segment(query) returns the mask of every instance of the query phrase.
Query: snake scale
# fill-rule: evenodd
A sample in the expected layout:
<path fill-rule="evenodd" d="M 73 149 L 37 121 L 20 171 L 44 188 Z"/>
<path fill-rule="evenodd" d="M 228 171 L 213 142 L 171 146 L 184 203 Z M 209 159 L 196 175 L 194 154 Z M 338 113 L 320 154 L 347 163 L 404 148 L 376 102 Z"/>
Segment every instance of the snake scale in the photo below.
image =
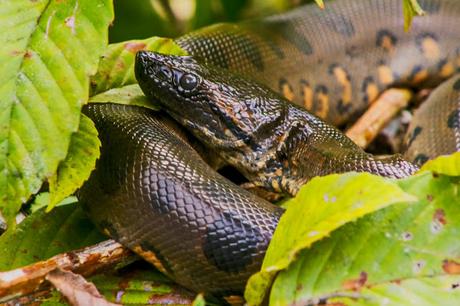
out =
<path fill-rule="evenodd" d="M 437 155 L 458 151 L 460 144 L 460 77 L 454 76 L 460 67 L 460 2 L 453 0 L 420 0 L 429 16 L 416 19 L 410 32 L 404 32 L 400 0 L 342 0 L 329 3 L 324 12 L 312 4 L 284 14 L 238 24 L 219 24 L 193 32 L 177 39 L 177 43 L 194 57 L 175 57 L 140 51 L 137 57 L 136 76 L 146 96 L 159 100 L 167 113 L 157 113 L 138 107 L 108 104 L 88 105 L 83 110 L 96 124 L 102 143 L 102 151 L 95 170 L 80 191 L 79 199 L 88 209 L 93 220 L 106 233 L 132 249 L 186 288 L 216 296 L 242 295 L 247 278 L 259 268 L 267 246 L 283 210 L 234 184 L 211 169 L 188 142 L 194 136 L 200 139 L 206 150 L 215 151 L 247 177 L 254 185 L 271 191 L 293 194 L 312 176 L 352 170 L 365 171 L 392 177 L 403 177 L 415 171 L 416 167 L 397 156 L 379 159 L 363 152 L 337 130 L 323 121 L 339 125 L 360 114 L 384 90 L 391 87 L 423 88 L 436 86 L 448 78 L 453 77 L 438 87 L 418 112 L 409 130 L 407 158 L 420 162 Z M 189 130 L 184 132 L 174 120 Z M 303 106 L 319 117 L 306 112 Z"/>

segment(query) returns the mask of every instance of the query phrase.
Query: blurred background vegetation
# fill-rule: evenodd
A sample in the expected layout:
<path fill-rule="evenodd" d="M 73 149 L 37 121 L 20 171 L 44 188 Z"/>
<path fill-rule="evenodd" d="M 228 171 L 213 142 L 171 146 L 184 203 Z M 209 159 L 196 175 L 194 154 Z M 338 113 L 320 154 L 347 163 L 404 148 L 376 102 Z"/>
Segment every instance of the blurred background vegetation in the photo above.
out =
<path fill-rule="evenodd" d="M 153 36 L 172 37 L 176 37 L 195 29 L 218 22 L 231 22 L 251 18 L 268 15 L 286 10 L 304 3 L 313 2 L 310 0 L 129 0 L 115 0 L 115 20 L 110 31 L 110 43 L 134 39 L 140 39 Z"/>

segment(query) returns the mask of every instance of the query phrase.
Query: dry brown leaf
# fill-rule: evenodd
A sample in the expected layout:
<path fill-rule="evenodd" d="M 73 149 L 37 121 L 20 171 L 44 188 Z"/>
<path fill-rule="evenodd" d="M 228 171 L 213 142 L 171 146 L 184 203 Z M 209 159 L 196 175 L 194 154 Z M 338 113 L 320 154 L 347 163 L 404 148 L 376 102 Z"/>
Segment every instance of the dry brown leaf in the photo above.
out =
<path fill-rule="evenodd" d="M 57 268 L 47 274 L 46 279 L 54 285 L 65 297 L 71 305 L 78 306 L 94 305 L 97 306 L 110 306 L 119 305 L 107 301 L 98 291 L 94 284 L 85 280 L 82 276 L 69 271 L 65 271 L 59 268 Z"/>

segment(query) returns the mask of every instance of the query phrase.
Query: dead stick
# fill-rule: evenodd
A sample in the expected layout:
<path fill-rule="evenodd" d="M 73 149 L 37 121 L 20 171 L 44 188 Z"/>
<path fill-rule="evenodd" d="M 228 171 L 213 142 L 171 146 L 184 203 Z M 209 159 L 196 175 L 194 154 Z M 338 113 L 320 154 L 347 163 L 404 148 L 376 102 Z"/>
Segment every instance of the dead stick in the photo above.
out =
<path fill-rule="evenodd" d="M 361 147 L 366 148 L 378 134 L 396 114 L 407 106 L 412 97 L 412 93 L 406 89 L 389 89 L 382 93 L 380 96 L 360 118 L 345 134 Z"/>
<path fill-rule="evenodd" d="M 33 293 L 35 291 L 44 288 L 44 283 L 46 275 L 51 271 L 58 268 L 75 272 L 87 276 L 122 262 L 126 262 L 131 261 L 137 258 L 132 252 L 113 240 L 107 240 L 95 245 L 78 250 L 72 251 L 65 253 L 59 254 L 47 260 L 37 262 L 27 266 L 4 272 L 0 272 L 0 302 L 6 301 L 21 296 Z"/>

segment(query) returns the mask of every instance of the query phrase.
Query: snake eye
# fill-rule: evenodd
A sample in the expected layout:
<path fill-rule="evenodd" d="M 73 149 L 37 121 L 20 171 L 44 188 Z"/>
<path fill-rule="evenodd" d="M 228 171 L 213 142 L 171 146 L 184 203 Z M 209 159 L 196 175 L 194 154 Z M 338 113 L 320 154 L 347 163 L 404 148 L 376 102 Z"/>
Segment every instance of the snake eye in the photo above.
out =
<path fill-rule="evenodd" d="M 180 86 L 184 89 L 190 91 L 194 89 L 198 84 L 198 78 L 193 74 L 183 74 L 179 81 Z"/>
<path fill-rule="evenodd" d="M 166 80 L 170 80 L 172 77 L 172 72 L 169 68 L 165 66 L 161 66 L 159 69 L 159 72 L 162 77 Z"/>

